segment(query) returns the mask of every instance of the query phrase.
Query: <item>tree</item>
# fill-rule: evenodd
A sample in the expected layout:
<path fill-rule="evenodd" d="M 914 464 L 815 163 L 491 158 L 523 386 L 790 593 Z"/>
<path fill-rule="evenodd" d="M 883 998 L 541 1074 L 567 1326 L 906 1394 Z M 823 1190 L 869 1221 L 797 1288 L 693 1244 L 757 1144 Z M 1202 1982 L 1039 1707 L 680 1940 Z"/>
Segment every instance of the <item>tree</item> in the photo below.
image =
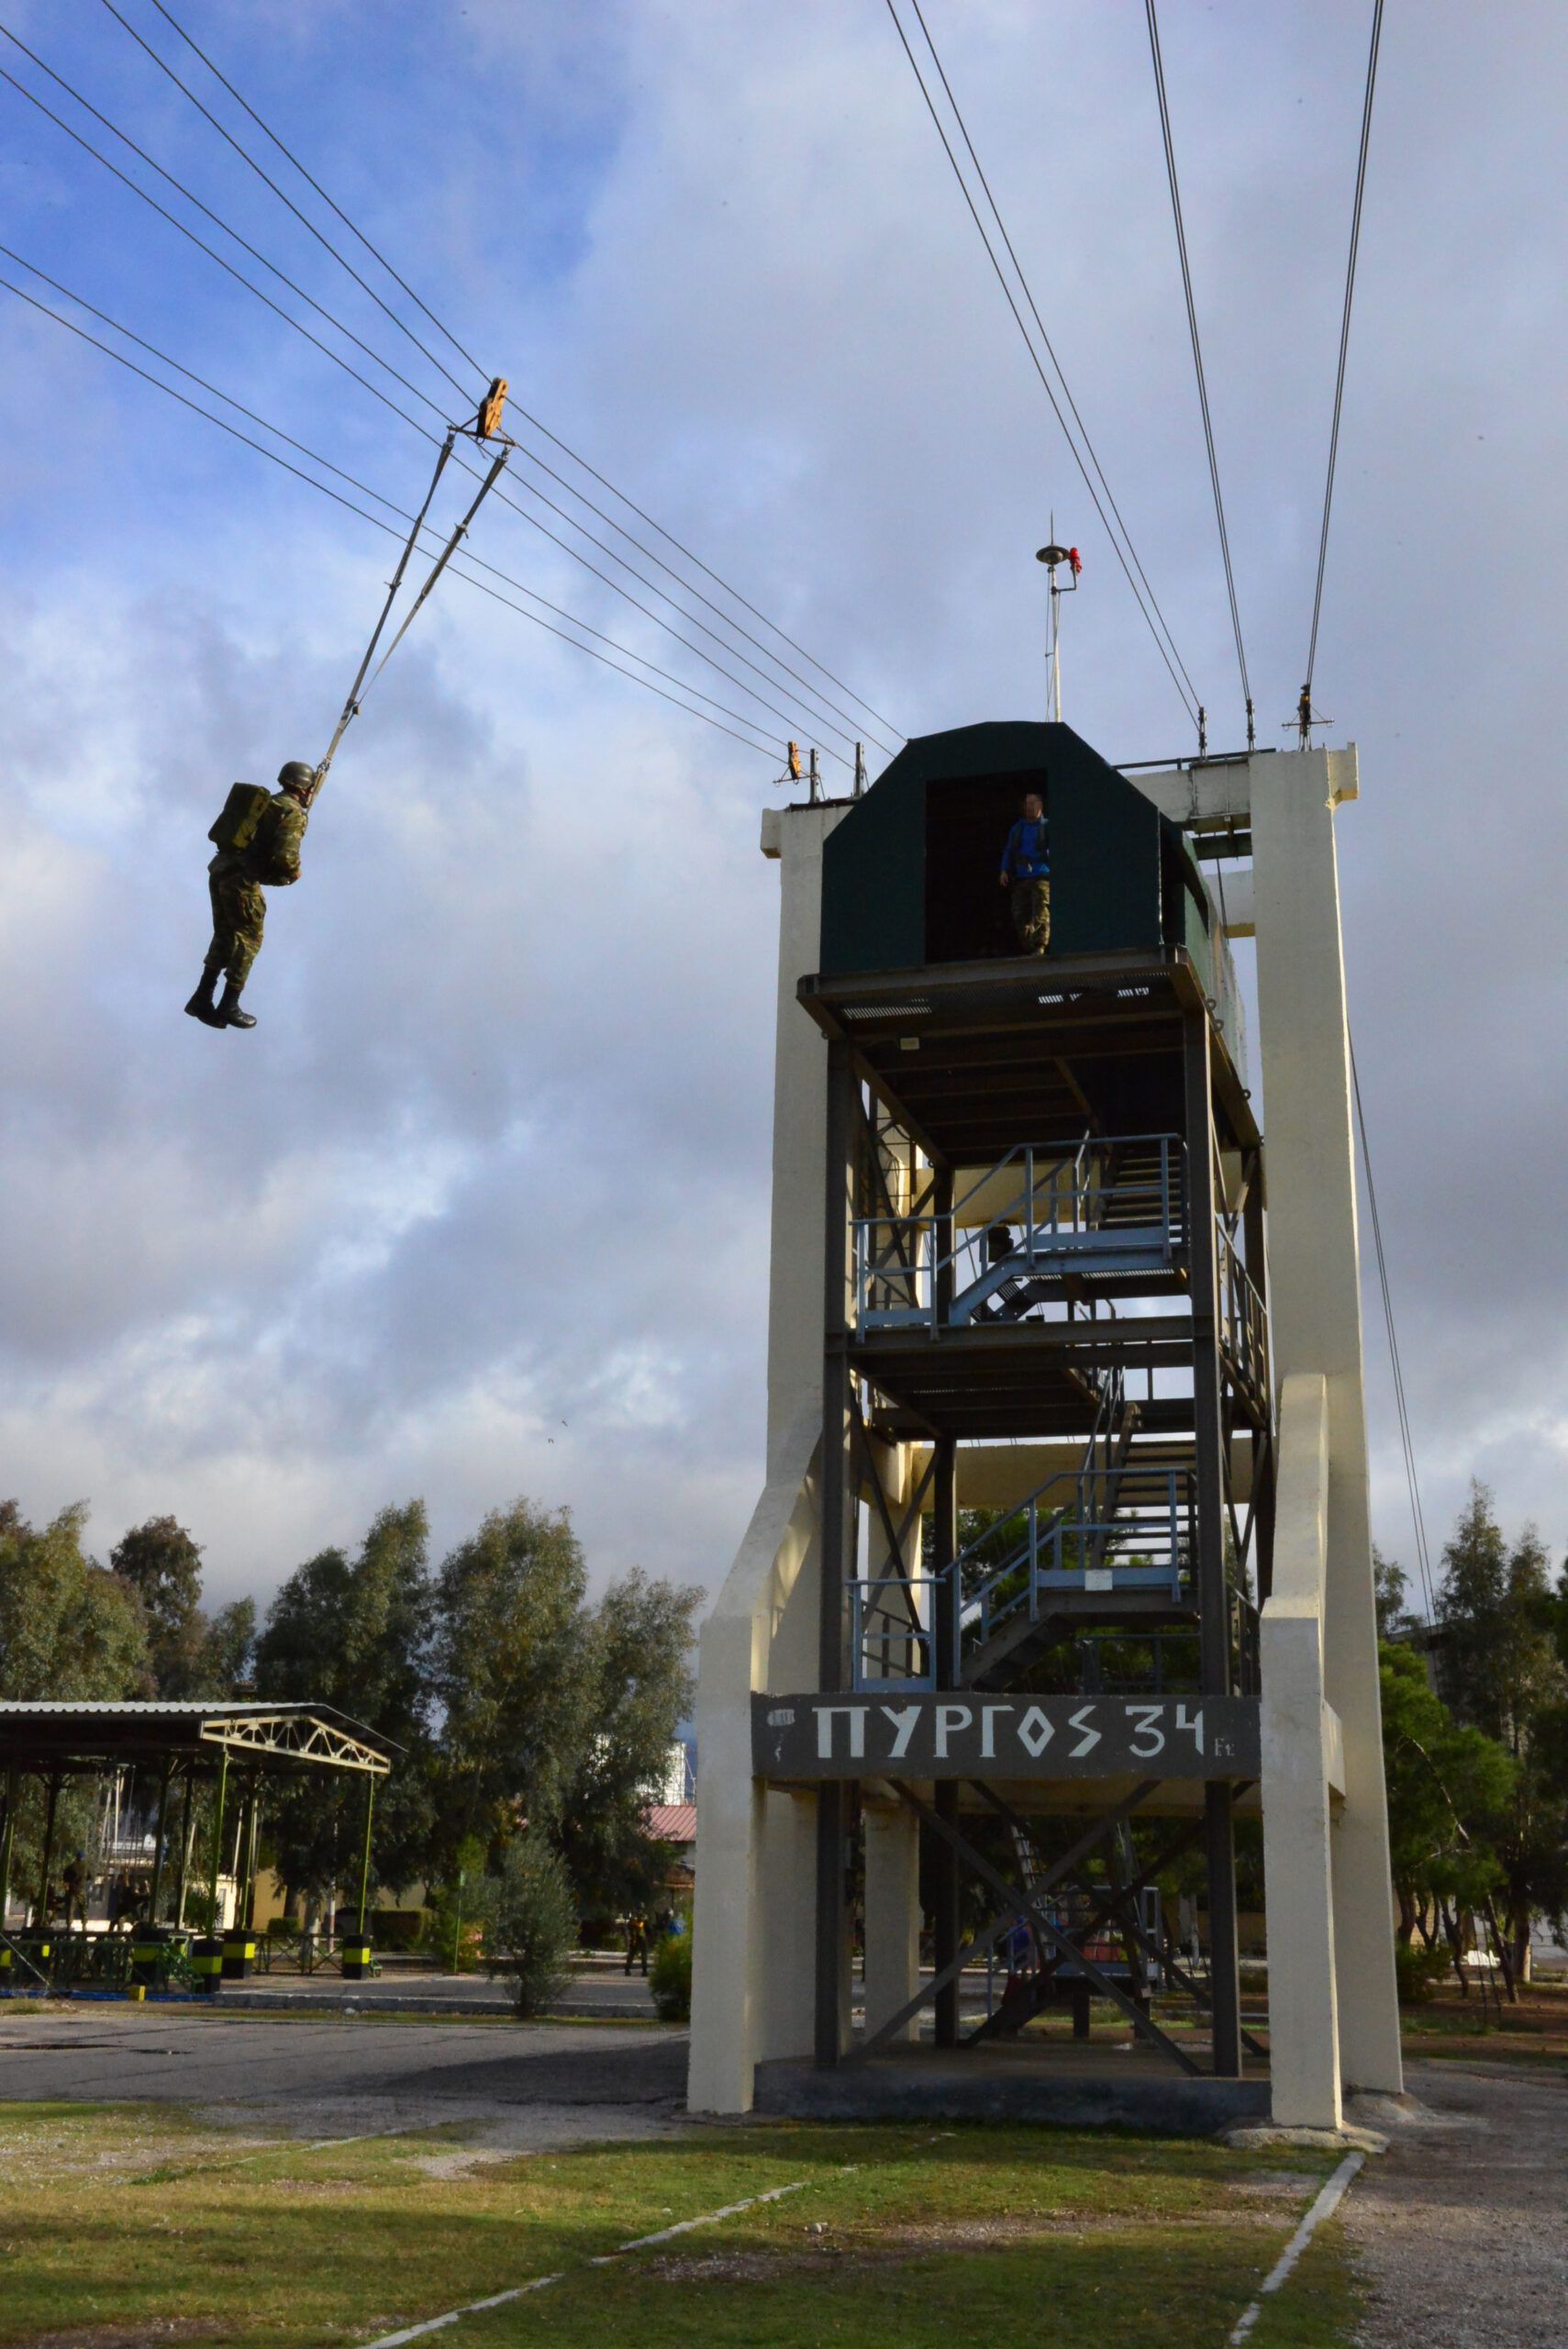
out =
<path fill-rule="evenodd" d="M 1420 1620 L 1405 1604 L 1409 1579 L 1398 1564 L 1385 1558 L 1374 1543 L 1373 1547 L 1373 1559 L 1378 1639 L 1394 1640 L 1407 1637 L 1421 1629 Z"/>
<path fill-rule="evenodd" d="M 531 1831 L 517 1836 L 507 1847 L 501 1867 L 485 1937 L 491 1972 L 510 1978 L 519 2016 L 537 2014 L 555 1997 L 568 1976 L 570 1954 L 575 1941 L 577 1911 L 570 1877 L 561 1856 L 540 1832 Z"/>
<path fill-rule="evenodd" d="M 669 1748 L 694 1694 L 690 1667 L 695 1610 L 705 1595 L 699 1587 L 650 1579 L 636 1569 L 608 1589 L 584 1626 L 584 1642 L 592 1694 L 591 1731 L 568 1780 L 557 1834 L 584 1911 L 615 1912 L 652 1900 L 667 1871 L 668 1854 L 646 1831 L 643 1814 L 665 1769 Z"/>
<path fill-rule="evenodd" d="M 490 1512 L 475 1535 L 451 1551 L 437 1580 L 433 1686 L 443 1712 L 441 1845 L 448 1853 L 465 1835 L 477 1835 L 496 1857 L 521 1824 L 556 1831 L 589 1736 L 596 1682 L 584 1617 L 585 1565 L 567 1510 L 549 1512 L 520 1497 L 506 1509 Z"/>
<path fill-rule="evenodd" d="M 375 1786 L 371 1883 L 405 1887 L 425 1869 L 432 1815 L 427 1662 L 432 1593 L 427 1569 L 428 1526 L 424 1504 L 417 1500 L 380 1511 L 352 1563 L 340 1549 L 327 1550 L 303 1565 L 281 1586 L 255 1647 L 257 1693 L 282 1701 L 327 1704 L 390 1740 L 400 1751 L 390 1776 Z M 318 1897 L 358 1879 L 365 1792 L 362 1781 L 303 1772 L 276 1802 L 272 1823 L 278 1871 L 289 1887 Z"/>
<path fill-rule="evenodd" d="M 200 1608 L 202 1550 L 172 1516 L 163 1516 L 129 1530 L 110 1553 L 110 1568 L 138 1592 L 147 1617 L 151 1670 L 156 1695 L 172 1700 L 230 1696 L 244 1683 L 254 1635 L 255 1609 L 251 1599 L 240 1599 L 211 1618 Z"/>
<path fill-rule="evenodd" d="M 66 1508 L 46 1529 L 36 1530 L 22 1518 L 16 1501 L 0 1502 L 0 1696 L 12 1699 L 66 1700 L 119 1699 L 150 1694 L 148 1626 L 140 1598 L 132 1586 L 83 1554 L 81 1537 L 87 1512 L 84 1503 Z"/>
<path fill-rule="evenodd" d="M 1473 1726 L 1458 1724 L 1429 1683 L 1423 1659 L 1409 1645 L 1383 1640 L 1378 1647 L 1392 1874 L 1401 1918 L 1398 1938 L 1408 1946 L 1416 1932 L 1429 1948 L 1440 1923 L 1458 1970 L 1460 1918 L 1483 1907 L 1505 1883 L 1505 1872 L 1488 1830 L 1507 1806 L 1517 1773 L 1505 1749 Z"/>
<path fill-rule="evenodd" d="M 146 1615 L 136 1590 L 84 1555 L 81 1538 L 87 1509 L 80 1503 L 62 1511 L 48 1527 L 37 1531 L 23 1519 L 16 1501 L 0 1502 L 0 1698 L 28 1701 L 121 1700 L 151 1693 Z M 24 1781 L 17 1811 L 13 1865 L 14 1881 L 36 1887 L 39 1898 L 47 1900 L 47 1887 L 39 1885 L 49 1798 L 39 1780 Z M 88 1781 L 67 1781 L 56 1805 L 54 1854 L 62 1858 L 84 1841 L 93 1809 Z"/>
<path fill-rule="evenodd" d="M 1506 1808 L 1490 1827 L 1502 1869 L 1509 1985 L 1527 1976 L 1532 1917 L 1544 1912 L 1560 1918 L 1568 1900 L 1568 1779 L 1562 1767 L 1568 1678 L 1553 1638 L 1553 1606 L 1546 1552 L 1532 1526 L 1509 1548 L 1496 1521 L 1489 1488 L 1473 1481 L 1470 1500 L 1443 1554 L 1444 1580 L 1437 1603 L 1439 1687 L 1456 1718 L 1497 1741 L 1514 1759 L 1515 1776 Z"/>

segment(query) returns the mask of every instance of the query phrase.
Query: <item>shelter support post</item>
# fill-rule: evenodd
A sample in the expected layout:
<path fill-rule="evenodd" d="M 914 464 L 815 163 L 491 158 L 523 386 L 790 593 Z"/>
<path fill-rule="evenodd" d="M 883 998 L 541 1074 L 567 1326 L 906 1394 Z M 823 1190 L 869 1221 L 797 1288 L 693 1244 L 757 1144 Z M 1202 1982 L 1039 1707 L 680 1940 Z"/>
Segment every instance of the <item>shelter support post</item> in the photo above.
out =
<path fill-rule="evenodd" d="M 220 1934 L 219 1895 L 223 1846 L 223 1836 L 229 1755 L 226 1747 L 222 1749 L 216 1793 L 209 1876 L 210 1934 Z"/>
<path fill-rule="evenodd" d="M 183 1931 L 194 1829 L 194 1773 L 188 1765 L 184 1774 L 180 1841 L 180 1853 L 177 1874 L 174 1922 L 177 1931 Z"/>
<path fill-rule="evenodd" d="M 5 1793 L 6 1804 L 4 1831 L 0 1837 L 0 1938 L 4 1938 L 8 1912 L 20 1780 L 19 1771 L 13 1765 L 6 1770 Z"/>
<path fill-rule="evenodd" d="M 172 1771 L 172 1764 L 166 1758 L 161 1773 L 152 1876 L 147 1920 L 150 1926 L 156 1926 L 161 1899 L 167 1831 L 168 1798 Z"/>
<path fill-rule="evenodd" d="M 367 1774 L 364 1830 L 361 1855 L 357 1917 L 357 1933 L 361 1943 L 365 1937 L 373 1830 L 374 1778 Z"/>
<path fill-rule="evenodd" d="M 38 1901 L 33 1921 L 36 1927 L 47 1931 L 49 1923 L 50 1890 L 52 1871 L 58 1806 L 61 1782 L 58 1772 L 49 1776 L 45 1831 L 40 1864 Z"/>

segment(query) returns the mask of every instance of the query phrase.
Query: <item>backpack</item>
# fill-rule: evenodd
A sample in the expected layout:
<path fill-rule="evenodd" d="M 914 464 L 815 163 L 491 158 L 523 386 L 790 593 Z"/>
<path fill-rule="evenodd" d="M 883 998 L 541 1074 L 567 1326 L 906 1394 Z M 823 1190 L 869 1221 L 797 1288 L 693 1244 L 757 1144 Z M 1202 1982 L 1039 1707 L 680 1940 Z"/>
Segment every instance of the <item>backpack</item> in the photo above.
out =
<path fill-rule="evenodd" d="M 237 781 L 231 787 L 220 814 L 209 830 L 208 838 L 221 851 L 241 852 L 252 845 L 261 821 L 271 803 L 272 794 L 263 786 Z"/>

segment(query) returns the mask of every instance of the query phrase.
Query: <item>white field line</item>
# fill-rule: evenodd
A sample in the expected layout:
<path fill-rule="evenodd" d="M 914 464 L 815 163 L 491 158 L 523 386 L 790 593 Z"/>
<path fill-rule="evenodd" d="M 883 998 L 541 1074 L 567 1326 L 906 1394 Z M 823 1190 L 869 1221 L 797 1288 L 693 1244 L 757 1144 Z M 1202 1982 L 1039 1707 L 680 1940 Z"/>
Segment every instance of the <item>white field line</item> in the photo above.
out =
<path fill-rule="evenodd" d="M 619 2245 L 613 2254 L 596 2256 L 587 2266 L 606 2266 L 626 2254 L 668 2241 L 697 2228 L 709 2225 L 752 2208 L 773 2202 L 817 2181 L 810 2179 L 795 2181 Z M 397 2349 L 421 2336 L 456 2322 L 463 2315 L 489 2310 L 562 2280 L 564 2271 L 537 2278 L 377 2339 L 364 2349 Z"/>
<path fill-rule="evenodd" d="M 1367 2156 L 1361 2151 L 1351 2152 L 1326 2182 L 1274 2266 L 1260 2287 L 1259 2297 L 1249 2305 L 1229 2337 L 1229 2349 L 1237 2349 L 1245 2343 L 1261 2315 L 1262 2299 L 1277 2291 L 1287 2279 L 1319 2224 L 1331 2216 Z"/>

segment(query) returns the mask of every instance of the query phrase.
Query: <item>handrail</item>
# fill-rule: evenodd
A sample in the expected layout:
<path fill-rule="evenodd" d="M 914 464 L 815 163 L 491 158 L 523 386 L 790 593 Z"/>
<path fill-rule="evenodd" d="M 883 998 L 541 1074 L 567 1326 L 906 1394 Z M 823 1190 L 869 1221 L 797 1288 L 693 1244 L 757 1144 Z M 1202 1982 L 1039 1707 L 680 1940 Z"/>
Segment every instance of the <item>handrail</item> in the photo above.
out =
<path fill-rule="evenodd" d="M 1028 1143 L 1016 1145 L 978 1175 L 947 1212 L 875 1213 L 853 1218 L 855 1308 L 859 1326 L 936 1325 L 936 1297 L 944 1272 L 954 1275 L 949 1320 L 962 1324 L 1007 1283 L 1082 1269 L 1095 1258 L 1111 1272 L 1168 1267 L 1184 1241 L 1185 1147 L 1179 1136 L 1168 1133 L 1086 1138 L 1070 1153 L 1040 1152 Z M 962 1210 L 1015 1164 L 1020 1171 L 1020 1184 L 984 1222 L 961 1226 Z M 1107 1161 L 1136 1150 L 1157 1152 L 1157 1164 L 1147 1174 L 1107 1181 Z M 1104 1211 L 1112 1203 L 1147 1206 L 1146 1222 L 1106 1224 Z M 995 1234 L 1005 1230 L 1013 1245 L 1005 1255 L 994 1252 Z"/>

